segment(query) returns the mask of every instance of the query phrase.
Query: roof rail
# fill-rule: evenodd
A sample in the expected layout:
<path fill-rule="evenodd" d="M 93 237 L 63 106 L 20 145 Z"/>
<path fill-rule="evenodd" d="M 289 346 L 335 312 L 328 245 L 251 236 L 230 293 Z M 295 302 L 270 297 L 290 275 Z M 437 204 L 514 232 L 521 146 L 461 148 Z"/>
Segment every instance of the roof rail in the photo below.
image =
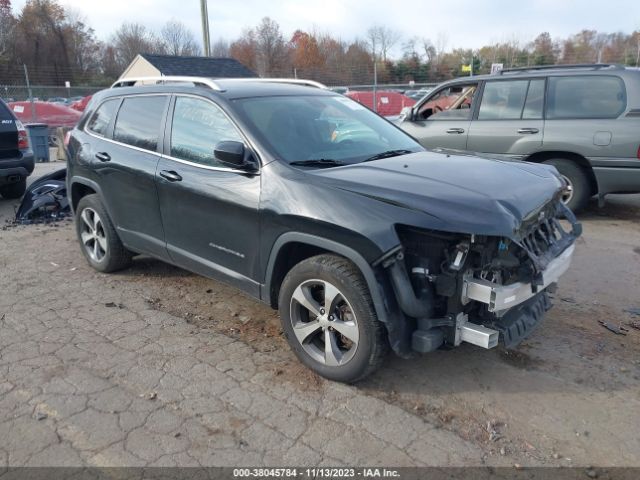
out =
<path fill-rule="evenodd" d="M 145 85 L 154 85 L 170 83 L 190 83 L 199 86 L 205 86 L 217 91 L 225 91 L 217 81 L 218 80 L 225 82 L 244 82 L 279 83 L 303 85 L 323 89 L 328 89 L 324 84 L 311 80 L 283 78 L 223 78 L 215 79 L 203 77 L 177 76 L 160 76 L 158 77 L 137 77 L 120 79 L 113 84 L 111 88 L 134 86 L 138 84 Z"/>
<path fill-rule="evenodd" d="M 143 85 L 146 84 L 155 85 L 169 83 L 191 83 L 195 85 L 206 86 L 216 91 L 221 91 L 223 90 L 213 79 L 204 77 L 174 76 L 158 76 L 154 77 L 139 77 L 119 79 L 110 87 L 112 88 L 134 86 L 139 83 Z"/>
<path fill-rule="evenodd" d="M 605 68 L 620 69 L 624 69 L 625 67 L 619 64 L 613 64 L 597 63 L 595 64 L 577 64 L 555 65 L 532 66 L 528 67 L 521 67 L 504 69 L 499 71 L 498 74 L 501 75 L 504 73 L 517 73 L 531 71 L 549 70 L 578 69 L 592 69 L 596 70 Z"/>
<path fill-rule="evenodd" d="M 316 81 L 304 79 L 290 78 L 223 78 L 218 79 L 223 81 L 242 82 L 255 82 L 274 83 L 278 83 L 293 84 L 313 87 L 323 89 L 329 89 L 326 85 Z"/>

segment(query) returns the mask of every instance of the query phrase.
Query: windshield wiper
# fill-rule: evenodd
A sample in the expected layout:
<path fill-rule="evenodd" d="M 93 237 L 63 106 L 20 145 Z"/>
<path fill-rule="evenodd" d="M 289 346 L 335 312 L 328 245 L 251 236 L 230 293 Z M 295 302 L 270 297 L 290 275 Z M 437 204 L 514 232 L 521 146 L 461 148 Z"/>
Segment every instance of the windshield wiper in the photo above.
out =
<path fill-rule="evenodd" d="M 339 160 L 329 159 L 309 159 L 307 160 L 302 160 L 290 162 L 290 165 L 299 166 L 324 167 L 330 167 L 343 166 L 347 164 Z"/>
<path fill-rule="evenodd" d="M 377 160 L 391 157 L 414 153 L 412 150 L 402 149 L 395 150 L 390 150 L 371 156 L 364 160 L 364 162 Z"/>

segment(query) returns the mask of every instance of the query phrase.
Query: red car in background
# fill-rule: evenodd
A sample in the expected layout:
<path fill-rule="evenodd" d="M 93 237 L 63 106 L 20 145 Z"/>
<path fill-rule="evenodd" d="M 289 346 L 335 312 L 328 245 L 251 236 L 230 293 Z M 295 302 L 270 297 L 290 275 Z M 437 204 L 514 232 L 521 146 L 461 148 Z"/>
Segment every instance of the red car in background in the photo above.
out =
<path fill-rule="evenodd" d="M 382 91 L 378 91 L 375 93 L 377 108 L 373 109 L 374 101 L 374 92 L 370 91 L 348 91 L 346 96 L 362 104 L 375 111 L 382 116 L 394 116 L 399 115 L 404 107 L 409 107 L 414 105 L 416 101 L 406 96 L 396 92 Z"/>
<path fill-rule="evenodd" d="M 19 102 L 12 102 L 8 104 L 11 110 L 21 122 L 25 124 L 34 123 L 42 123 L 47 124 L 50 129 L 60 127 L 73 128 L 77 123 L 82 115 L 79 111 L 75 110 L 63 105 L 40 101 L 34 101 L 32 111 L 32 102 L 28 101 L 23 101 Z"/>
<path fill-rule="evenodd" d="M 92 95 L 91 95 L 83 97 L 81 100 L 79 100 L 70 104 L 69 107 L 80 112 L 84 112 L 88 104 L 92 97 Z"/>

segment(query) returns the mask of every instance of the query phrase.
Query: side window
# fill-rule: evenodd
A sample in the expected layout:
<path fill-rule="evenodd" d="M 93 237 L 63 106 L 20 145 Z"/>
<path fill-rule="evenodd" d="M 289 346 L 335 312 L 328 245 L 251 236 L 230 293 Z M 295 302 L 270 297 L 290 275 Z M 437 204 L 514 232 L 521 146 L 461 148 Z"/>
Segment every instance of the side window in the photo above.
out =
<path fill-rule="evenodd" d="M 424 120 L 428 119 L 437 120 L 462 120 L 471 118 L 472 106 L 478 85 L 476 82 L 472 84 L 458 85 L 447 87 L 439 91 L 420 107 L 417 117 L 418 120 Z"/>
<path fill-rule="evenodd" d="M 547 102 L 547 119 L 576 118 L 616 118 L 626 109 L 626 95 L 623 81 L 619 77 L 609 76 L 583 75 L 585 76 L 549 77 L 549 92 Z"/>
<path fill-rule="evenodd" d="M 491 81 L 486 83 L 478 115 L 478 120 L 497 120 L 520 119 L 522 113 L 529 82 L 528 80 L 518 80 L 514 81 Z"/>
<path fill-rule="evenodd" d="M 545 87 L 545 79 L 539 79 L 537 80 L 531 80 L 528 88 L 527 96 L 522 115 L 522 119 L 542 119 L 543 114 Z"/>
<path fill-rule="evenodd" d="M 217 143 L 224 141 L 236 141 L 243 142 L 242 138 L 235 127 L 220 109 L 209 101 L 190 97 L 176 97 L 171 134 L 171 146 L 170 153 L 172 157 L 208 166 L 222 166 L 214 157 L 214 149 Z"/>
<path fill-rule="evenodd" d="M 139 96 L 137 97 L 130 97 L 125 99 L 118 113 L 114 130 L 114 140 L 130 145 L 152 151 L 156 151 L 160 135 L 161 125 L 163 115 L 168 96 Z"/>
<path fill-rule="evenodd" d="M 108 100 L 101 104 L 88 123 L 87 128 L 94 133 L 101 136 L 106 136 L 109 125 L 116 112 L 120 99 L 115 99 Z"/>

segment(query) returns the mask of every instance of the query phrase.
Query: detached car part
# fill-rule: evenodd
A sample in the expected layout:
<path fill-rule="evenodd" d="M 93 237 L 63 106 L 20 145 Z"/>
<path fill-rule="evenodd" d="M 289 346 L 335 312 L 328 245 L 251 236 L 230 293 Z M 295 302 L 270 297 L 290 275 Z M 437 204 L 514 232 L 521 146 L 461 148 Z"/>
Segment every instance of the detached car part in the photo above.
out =
<path fill-rule="evenodd" d="M 22 224 L 38 223 L 58 220 L 70 215 L 71 211 L 67 194 L 66 182 L 67 168 L 56 171 L 42 177 L 29 186 L 17 211 L 15 221 Z"/>

